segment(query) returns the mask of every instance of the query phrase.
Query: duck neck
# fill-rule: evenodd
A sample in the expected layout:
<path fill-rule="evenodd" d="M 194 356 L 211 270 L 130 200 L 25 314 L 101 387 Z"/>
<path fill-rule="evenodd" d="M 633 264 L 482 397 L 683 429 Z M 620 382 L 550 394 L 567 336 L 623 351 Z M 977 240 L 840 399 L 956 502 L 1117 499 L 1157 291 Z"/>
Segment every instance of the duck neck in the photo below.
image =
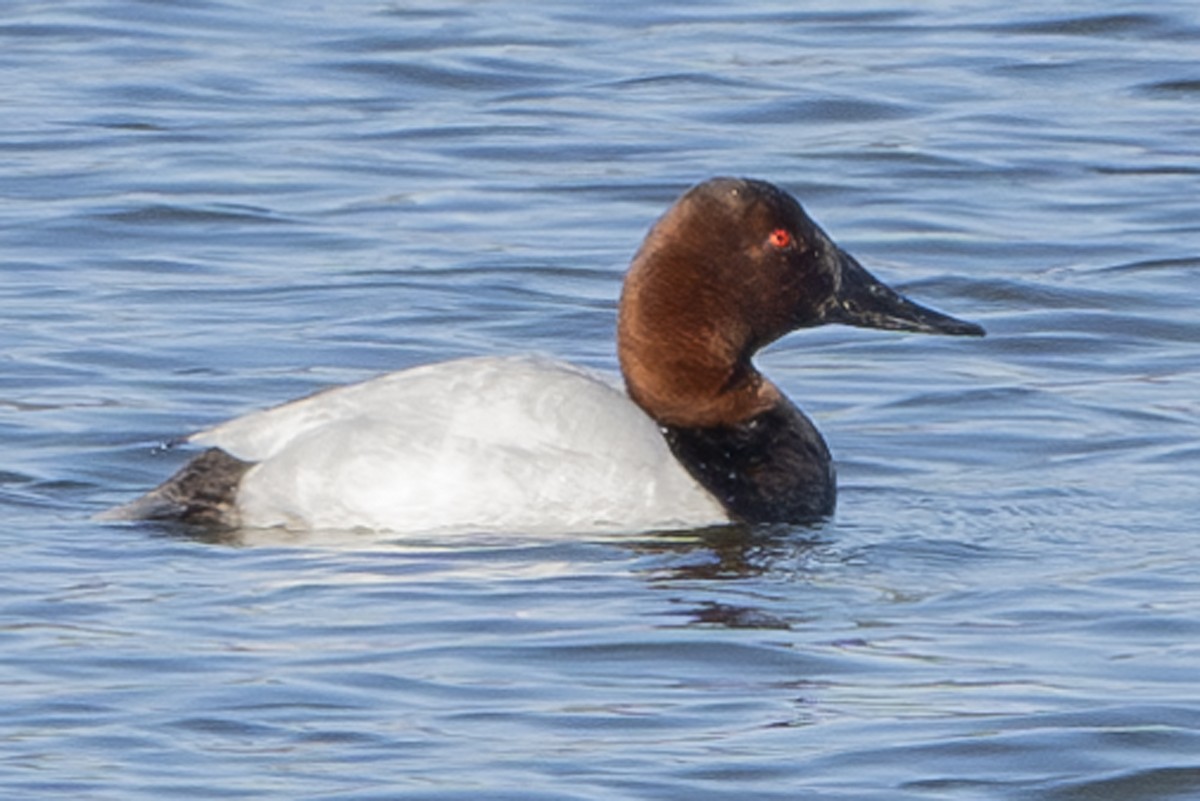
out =
<path fill-rule="evenodd" d="M 749 359 L 753 349 L 747 342 L 749 336 L 727 321 L 715 320 L 701 309 L 684 307 L 670 310 L 647 308 L 641 296 L 623 298 L 618 328 L 618 348 L 621 367 L 630 397 L 661 426 L 704 428 L 733 425 L 749 419 L 776 405 L 783 398 L 777 388 L 759 373 Z"/>

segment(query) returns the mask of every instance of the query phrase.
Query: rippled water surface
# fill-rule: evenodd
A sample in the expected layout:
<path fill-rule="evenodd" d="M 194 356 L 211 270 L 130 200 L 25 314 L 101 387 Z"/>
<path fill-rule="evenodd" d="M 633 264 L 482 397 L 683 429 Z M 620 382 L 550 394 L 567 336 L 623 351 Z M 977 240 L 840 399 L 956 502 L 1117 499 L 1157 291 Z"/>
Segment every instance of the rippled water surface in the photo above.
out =
<path fill-rule="evenodd" d="M 1193 2 L 1047 4 L 1026 2 L 843 3 L 177 2 L 9 0 L 0 11 L 0 338 L 0 539 L 8 578 L 0 589 L 0 782 L 6 798 L 213 799 L 1194 799 L 1200 797 L 1200 145 L 1200 13 Z M 470 537 L 452 544 L 361 535 L 216 541 L 166 527 L 91 523 L 91 515 L 156 483 L 186 457 L 160 444 L 208 423 L 333 384 L 456 355 L 535 351 L 615 371 L 612 330 L 622 271 L 648 225 L 684 187 L 713 174 L 749 174 L 781 183 L 862 262 L 915 297 L 988 327 L 984 341 L 829 328 L 796 333 L 761 355 L 760 365 L 819 422 L 840 462 L 840 510 L 822 527 L 790 530 L 719 530 L 601 542 Z"/>

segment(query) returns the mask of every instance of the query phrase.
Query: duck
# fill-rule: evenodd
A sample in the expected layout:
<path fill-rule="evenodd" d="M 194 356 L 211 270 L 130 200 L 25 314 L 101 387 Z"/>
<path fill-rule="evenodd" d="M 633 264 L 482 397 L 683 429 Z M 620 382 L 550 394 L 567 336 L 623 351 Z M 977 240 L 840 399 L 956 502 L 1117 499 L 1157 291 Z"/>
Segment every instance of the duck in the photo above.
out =
<path fill-rule="evenodd" d="M 413 367 L 250 413 L 190 435 L 182 441 L 204 449 L 162 484 L 105 516 L 117 520 L 167 520 L 220 529 L 371 530 L 401 534 L 490 533 L 643 533 L 735 524 L 810 524 L 832 515 L 836 504 L 836 474 L 830 450 L 816 426 L 752 361 L 757 351 L 794 330 L 828 324 L 957 336 L 983 336 L 983 327 L 915 303 L 881 282 L 831 239 L 788 192 L 764 180 L 718 176 L 687 189 L 651 227 L 627 270 L 618 306 L 616 344 L 622 382 L 567 363 L 539 356 L 482 356 Z"/>

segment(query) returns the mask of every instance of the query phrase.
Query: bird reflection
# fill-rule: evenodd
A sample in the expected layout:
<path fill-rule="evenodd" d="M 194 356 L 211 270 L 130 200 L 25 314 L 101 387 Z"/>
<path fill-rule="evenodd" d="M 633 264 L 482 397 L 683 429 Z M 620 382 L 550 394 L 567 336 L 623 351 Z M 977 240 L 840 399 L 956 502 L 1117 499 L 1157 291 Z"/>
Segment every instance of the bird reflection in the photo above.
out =
<path fill-rule="evenodd" d="M 652 540 L 642 540 L 635 546 L 639 552 L 648 555 L 678 555 L 681 559 L 656 573 L 655 578 L 661 581 L 708 580 L 736 580 L 759 576 L 803 563 L 828 543 L 821 535 L 822 526 L 805 527 L 781 524 L 768 526 L 726 525 L 694 530 L 683 534 L 664 534 Z"/>
<path fill-rule="evenodd" d="M 826 570 L 830 560 L 840 561 L 830 538 L 824 534 L 824 523 L 811 526 L 782 525 L 756 526 L 732 524 L 687 531 L 660 532 L 631 539 L 627 536 L 610 538 L 604 543 L 631 552 L 639 561 L 634 570 L 651 588 L 672 594 L 673 614 L 681 620 L 681 625 L 741 629 L 788 630 L 796 623 L 770 611 L 771 601 L 763 589 L 776 585 L 790 597 L 813 576 Z M 528 556 L 531 541 L 492 537 L 417 541 L 365 530 L 292 532 L 281 529 L 223 529 L 174 523 L 153 524 L 159 536 L 182 537 L 207 544 L 238 548 L 269 547 L 388 549 L 442 550 L 448 547 L 461 551 L 476 549 L 486 553 L 515 548 Z M 751 582 L 755 590 L 744 593 L 732 585 L 761 577 L 768 581 Z M 711 591 L 720 591 L 720 599 L 696 597 Z M 558 547 L 562 539 L 550 541 Z"/>
<path fill-rule="evenodd" d="M 668 592 L 677 591 L 678 614 L 688 626 L 710 626 L 723 628 L 784 630 L 792 628 L 793 623 L 767 610 L 765 604 L 729 603 L 727 597 L 720 600 L 698 600 L 695 596 L 696 585 L 710 585 L 714 582 L 736 582 L 765 576 L 778 577 L 782 586 L 793 588 L 829 557 L 829 541 L 822 536 L 821 527 L 729 525 L 709 528 L 638 543 L 639 553 L 654 557 L 656 565 L 643 571 L 651 586 Z M 760 582 L 755 593 L 737 597 L 739 601 L 757 598 L 767 601 Z"/>

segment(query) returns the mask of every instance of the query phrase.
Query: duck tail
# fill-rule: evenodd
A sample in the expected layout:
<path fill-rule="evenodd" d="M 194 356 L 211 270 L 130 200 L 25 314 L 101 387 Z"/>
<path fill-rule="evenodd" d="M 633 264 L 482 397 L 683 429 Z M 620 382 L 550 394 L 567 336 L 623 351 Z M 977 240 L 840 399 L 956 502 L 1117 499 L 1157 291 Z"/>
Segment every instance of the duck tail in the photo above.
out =
<path fill-rule="evenodd" d="M 97 519 L 112 521 L 153 520 L 174 520 L 200 525 L 234 528 L 238 525 L 236 498 L 241 479 L 254 463 L 239 459 L 219 448 L 213 447 L 195 457 L 165 482 L 136 500 L 101 513 Z"/>

